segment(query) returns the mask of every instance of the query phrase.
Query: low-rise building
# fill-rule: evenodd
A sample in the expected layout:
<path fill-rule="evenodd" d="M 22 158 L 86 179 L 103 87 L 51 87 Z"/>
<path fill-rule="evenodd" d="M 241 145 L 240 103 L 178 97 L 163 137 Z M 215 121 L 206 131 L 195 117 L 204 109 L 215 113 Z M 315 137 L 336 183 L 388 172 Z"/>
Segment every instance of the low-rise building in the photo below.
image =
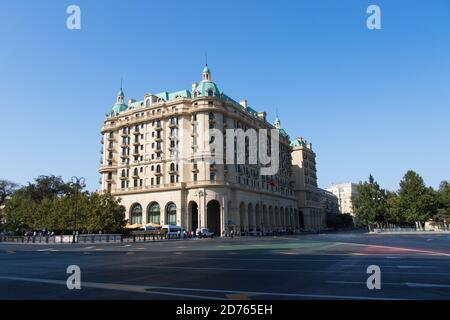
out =
<path fill-rule="evenodd" d="M 353 206 L 353 200 L 358 194 L 357 188 L 358 184 L 354 183 L 343 183 L 341 184 L 335 184 L 328 188 L 326 190 L 332 193 L 337 196 L 339 205 L 339 212 L 342 214 L 347 214 L 354 215 Z"/>
<path fill-rule="evenodd" d="M 319 189 L 319 190 L 321 197 L 321 201 L 324 212 L 327 215 L 338 215 L 339 213 L 339 200 L 337 196 L 331 192 L 323 189 Z"/>

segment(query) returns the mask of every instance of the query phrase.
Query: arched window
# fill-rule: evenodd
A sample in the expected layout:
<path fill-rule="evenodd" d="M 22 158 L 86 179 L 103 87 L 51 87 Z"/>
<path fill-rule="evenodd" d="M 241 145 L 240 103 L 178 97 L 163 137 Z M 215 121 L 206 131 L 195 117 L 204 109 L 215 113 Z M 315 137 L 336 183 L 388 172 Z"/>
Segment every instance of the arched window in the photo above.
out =
<path fill-rule="evenodd" d="M 121 175 L 122 177 L 126 177 L 126 170 L 122 170 Z"/>
<path fill-rule="evenodd" d="M 137 203 L 132 206 L 130 211 L 131 215 L 131 224 L 142 224 L 142 206 L 139 204 Z"/>
<path fill-rule="evenodd" d="M 209 120 L 214 120 L 215 118 L 214 113 L 209 113 Z"/>
<path fill-rule="evenodd" d="M 176 206 L 174 203 L 170 203 L 167 207 L 166 212 L 166 221 L 168 225 L 176 225 L 177 221 L 177 213 Z"/>
<path fill-rule="evenodd" d="M 157 173 L 161 173 L 161 166 L 159 165 L 157 165 L 156 170 Z"/>
<path fill-rule="evenodd" d="M 134 171 L 134 176 L 138 176 L 138 168 L 135 168 Z"/>
<path fill-rule="evenodd" d="M 212 95 L 213 97 L 213 92 L 211 89 L 207 91 L 207 95 L 211 97 Z"/>
<path fill-rule="evenodd" d="M 173 163 L 171 163 L 170 167 L 170 171 L 173 172 L 175 171 L 175 164 Z"/>
<path fill-rule="evenodd" d="M 148 211 L 147 220 L 149 223 L 159 225 L 160 223 L 160 206 L 158 203 L 154 203 L 149 206 Z"/>

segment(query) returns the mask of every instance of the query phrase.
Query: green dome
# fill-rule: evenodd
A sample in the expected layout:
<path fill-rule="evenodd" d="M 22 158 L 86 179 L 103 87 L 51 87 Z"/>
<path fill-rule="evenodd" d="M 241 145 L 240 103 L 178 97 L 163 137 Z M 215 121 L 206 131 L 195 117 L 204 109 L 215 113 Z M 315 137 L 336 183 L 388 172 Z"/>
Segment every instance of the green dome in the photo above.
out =
<path fill-rule="evenodd" d="M 128 106 L 124 104 L 117 103 L 113 106 L 112 111 L 116 113 L 120 113 L 126 111 L 128 108 Z"/>
<path fill-rule="evenodd" d="M 124 93 L 122 89 L 120 89 L 117 94 L 117 96 L 124 97 Z"/>
<path fill-rule="evenodd" d="M 204 70 L 203 68 L 203 73 L 210 73 L 210 71 L 208 65 L 205 65 Z"/>
<path fill-rule="evenodd" d="M 206 81 L 202 81 L 204 82 L 200 82 L 195 90 L 196 91 L 197 91 L 199 96 L 211 96 L 211 94 L 208 93 L 211 92 L 213 97 L 214 96 L 219 96 L 220 94 L 220 92 L 217 86 L 214 82 Z"/>

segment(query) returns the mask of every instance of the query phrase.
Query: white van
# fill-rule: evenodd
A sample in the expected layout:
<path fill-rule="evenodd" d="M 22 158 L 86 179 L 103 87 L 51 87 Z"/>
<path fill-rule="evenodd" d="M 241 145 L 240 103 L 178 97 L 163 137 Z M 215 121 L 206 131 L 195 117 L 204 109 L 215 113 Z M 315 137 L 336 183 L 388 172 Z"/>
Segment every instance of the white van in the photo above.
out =
<path fill-rule="evenodd" d="M 165 231 L 170 238 L 177 238 L 179 235 L 182 240 L 185 236 L 185 230 L 184 228 L 180 226 L 170 225 L 164 225 L 163 227 L 162 225 L 162 230 Z"/>
<path fill-rule="evenodd" d="M 210 232 L 208 228 L 198 228 L 196 231 L 196 236 L 199 238 L 212 238 L 214 237 L 214 233 Z"/>

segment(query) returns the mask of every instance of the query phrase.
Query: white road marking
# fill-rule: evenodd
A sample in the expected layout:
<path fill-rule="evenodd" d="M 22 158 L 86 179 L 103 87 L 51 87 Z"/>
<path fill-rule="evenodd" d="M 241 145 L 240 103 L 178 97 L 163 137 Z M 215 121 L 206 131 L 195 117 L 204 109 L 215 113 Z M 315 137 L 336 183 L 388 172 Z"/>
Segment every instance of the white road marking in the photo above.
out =
<path fill-rule="evenodd" d="M 144 269 L 161 269 L 165 270 L 169 269 L 178 270 L 209 271 L 223 271 L 246 272 L 252 272 L 285 273 L 325 273 L 327 274 L 332 272 L 328 270 L 310 270 L 288 269 L 269 269 L 247 268 L 236 268 L 214 267 L 192 267 L 186 266 L 148 265 L 121 265 L 125 268 Z M 446 272 L 423 272 L 401 271 L 397 272 L 393 271 L 384 271 L 383 274 L 396 274 L 423 275 L 443 275 L 448 276 L 450 273 Z M 363 271 L 347 271 L 347 273 L 358 274 L 365 274 L 365 270 Z"/>
<path fill-rule="evenodd" d="M 418 283 L 405 283 L 408 287 L 412 287 L 429 288 L 450 288 L 450 285 L 444 284 L 436 284 Z"/>
<path fill-rule="evenodd" d="M 245 291 L 237 290 L 206 289 L 196 288 L 185 288 L 169 287 L 149 286 L 131 285 L 106 283 L 83 282 L 82 286 L 89 288 L 113 290 L 150 294 L 172 296 L 216 300 L 227 300 L 223 298 L 211 296 L 196 295 L 181 293 L 176 293 L 156 291 L 150 291 L 153 290 L 164 290 L 211 293 L 228 294 L 241 294 L 255 296 L 274 296 L 298 298 L 339 299 L 364 300 L 407 300 L 400 298 L 379 298 L 363 296 L 324 295 L 317 294 L 299 293 L 262 292 Z M 0 280 L 20 281 L 29 282 L 42 283 L 67 286 L 66 281 L 33 278 L 7 277 L 0 276 Z"/>
<path fill-rule="evenodd" d="M 389 268 L 408 269 L 431 269 L 436 267 L 430 266 L 410 266 L 398 265 L 394 266 L 390 265 L 385 265 L 381 266 L 380 264 L 380 268 Z M 351 265 L 342 265 L 342 267 L 348 267 L 353 268 L 351 267 L 357 268 L 362 267 L 366 267 L 370 264 L 355 264 Z"/>
<path fill-rule="evenodd" d="M 422 269 L 433 268 L 435 267 L 429 266 L 412 266 L 398 265 L 397 268 L 402 269 Z"/>
<path fill-rule="evenodd" d="M 338 244 L 365 247 L 371 247 L 385 249 L 391 249 L 403 251 L 408 252 L 413 252 L 426 254 L 450 257 L 450 253 L 426 250 L 413 249 L 400 247 L 390 246 L 379 245 L 367 244 L 343 242 L 335 242 L 335 245 L 340 245 Z M 372 254 L 367 254 L 355 253 L 355 255 L 374 255 Z M 305 239 L 297 238 L 290 238 L 291 240 L 293 239 L 298 240 L 300 241 Z M 288 238 L 283 238 L 286 239 L 290 239 Z"/>
<path fill-rule="evenodd" d="M 401 283 L 383 282 L 382 285 L 404 286 L 410 287 L 421 288 L 450 288 L 450 284 L 437 284 L 417 283 L 411 283 L 405 282 L 407 283 Z M 366 282 L 346 281 L 326 281 L 326 283 L 337 284 L 351 284 L 366 285 Z"/>
<path fill-rule="evenodd" d="M 88 250 L 96 248 L 93 246 L 89 246 L 91 247 L 86 247 L 83 249 Z"/>

